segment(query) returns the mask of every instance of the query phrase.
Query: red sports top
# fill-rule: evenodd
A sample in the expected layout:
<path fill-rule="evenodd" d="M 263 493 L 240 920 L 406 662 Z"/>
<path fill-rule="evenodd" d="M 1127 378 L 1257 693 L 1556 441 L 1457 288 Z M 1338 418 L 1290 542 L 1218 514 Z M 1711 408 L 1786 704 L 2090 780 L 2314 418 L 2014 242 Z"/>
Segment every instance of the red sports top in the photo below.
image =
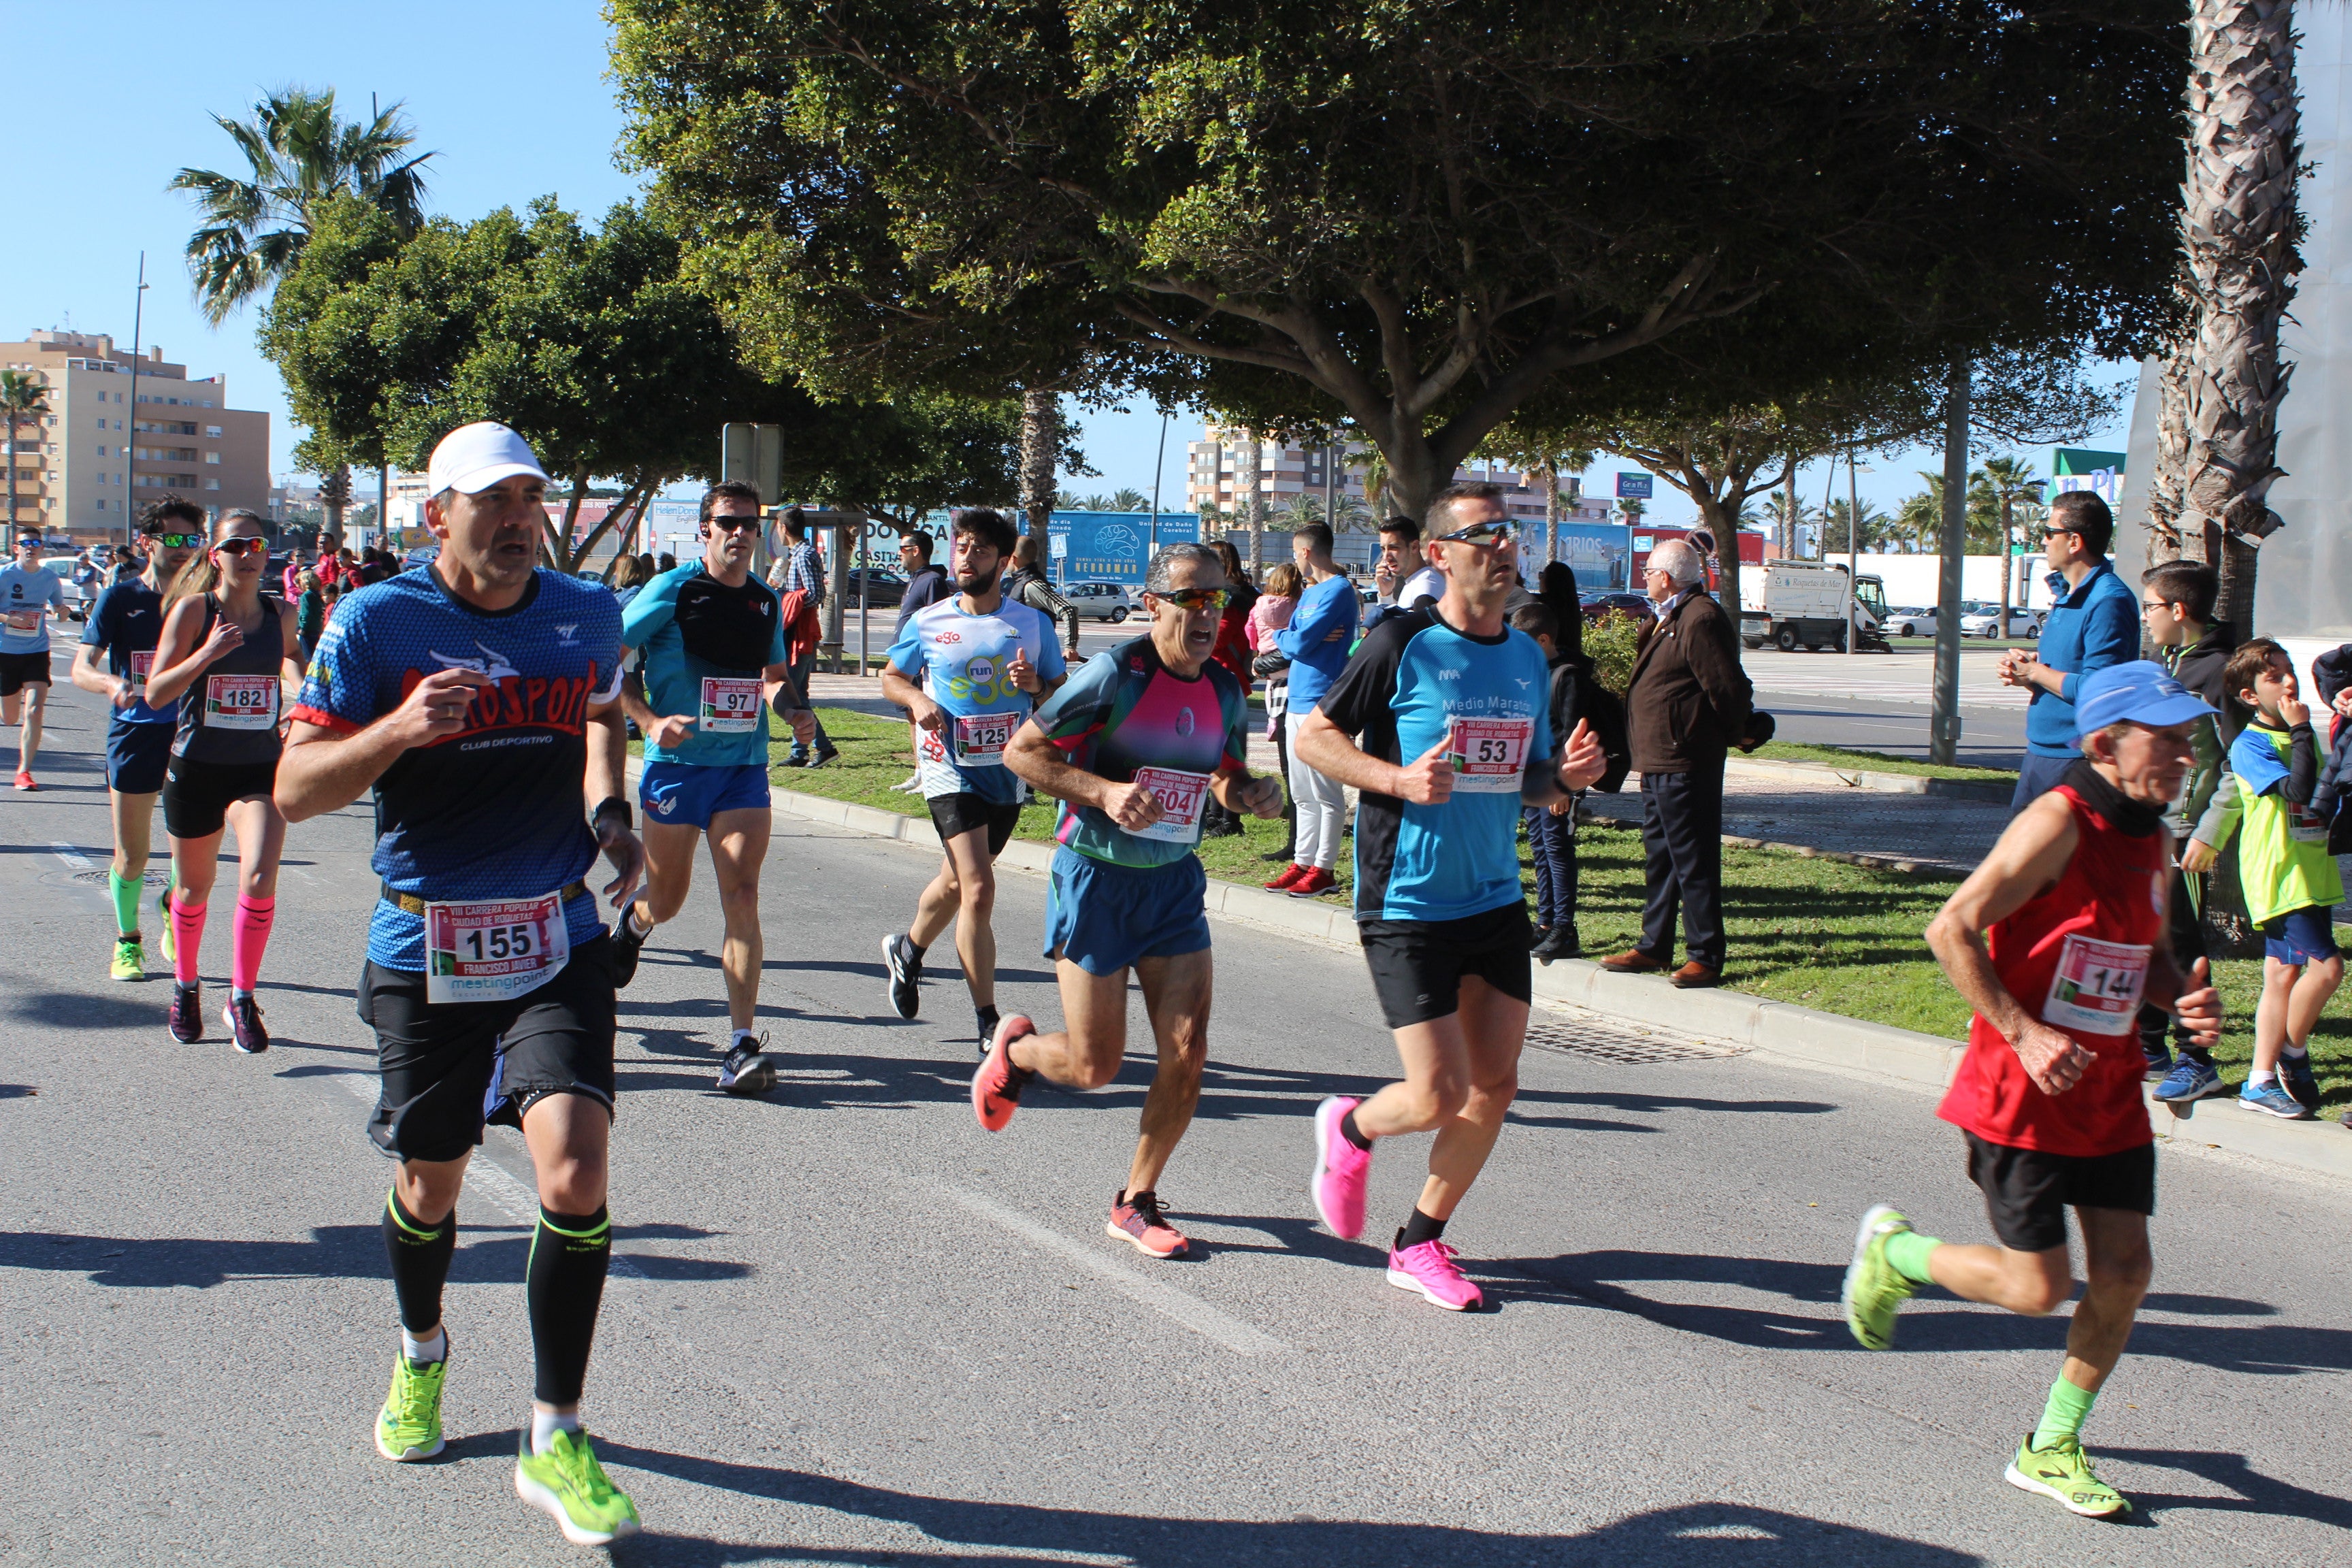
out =
<path fill-rule="evenodd" d="M 2145 1062 L 2134 1026 L 2149 956 L 2167 939 L 2164 901 L 2169 879 L 2168 845 L 2161 831 L 2137 837 L 2121 833 L 2068 785 L 2056 788 L 2074 813 L 2079 839 L 2074 857 L 2055 885 L 1989 930 L 1988 949 L 1994 970 L 2006 989 L 2030 1012 L 2094 1052 L 2097 1059 L 2071 1090 L 2053 1098 L 2034 1083 L 2007 1039 L 1979 1014 L 1972 1018 L 1967 1052 L 1937 1114 L 1992 1143 L 2072 1156 L 2099 1156 L 2147 1145 L 2154 1136 L 2142 1093 Z"/>

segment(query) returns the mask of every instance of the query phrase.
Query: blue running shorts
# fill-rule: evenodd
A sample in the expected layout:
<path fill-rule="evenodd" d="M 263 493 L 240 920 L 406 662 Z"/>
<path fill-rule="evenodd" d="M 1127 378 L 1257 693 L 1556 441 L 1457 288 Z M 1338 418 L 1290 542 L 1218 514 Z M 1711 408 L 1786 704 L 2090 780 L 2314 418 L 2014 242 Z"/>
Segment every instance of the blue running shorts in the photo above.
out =
<path fill-rule="evenodd" d="M 2305 906 L 2291 910 L 2263 924 L 2265 956 L 2285 965 L 2299 967 L 2336 956 L 2339 950 L 2333 933 L 2333 909 L 2325 907 Z"/>
<path fill-rule="evenodd" d="M 1058 849 L 1052 865 L 1045 927 L 1045 957 L 1066 957 L 1095 976 L 1107 976 L 1129 967 L 1140 958 L 1173 956 L 1206 950 L 1212 943 L 1205 910 L 1206 875 L 1196 856 L 1147 869 L 1099 861 L 1064 847 Z"/>
<path fill-rule="evenodd" d="M 716 814 L 740 809 L 770 810 L 772 803 L 771 787 L 766 766 L 760 764 L 709 766 L 677 762 L 646 763 L 640 781 L 640 803 L 646 823 L 707 829 Z"/>
<path fill-rule="evenodd" d="M 163 789 L 176 725 L 169 722 L 130 722 L 116 719 L 110 721 L 106 745 L 106 771 L 109 788 L 117 793 L 134 795 L 157 794 Z"/>

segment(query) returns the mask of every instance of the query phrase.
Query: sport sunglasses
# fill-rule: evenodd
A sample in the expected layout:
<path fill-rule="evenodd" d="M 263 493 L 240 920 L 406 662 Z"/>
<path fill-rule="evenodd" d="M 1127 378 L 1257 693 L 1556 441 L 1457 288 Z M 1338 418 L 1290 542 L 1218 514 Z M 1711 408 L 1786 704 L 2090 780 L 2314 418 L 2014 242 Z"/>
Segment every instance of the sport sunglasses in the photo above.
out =
<path fill-rule="evenodd" d="M 152 536 L 160 547 L 166 549 L 191 549 L 202 547 L 206 542 L 203 534 L 192 532 L 166 533 Z"/>
<path fill-rule="evenodd" d="M 250 553 L 266 553 L 268 546 L 266 541 L 258 537 L 244 536 L 222 540 L 212 546 L 215 550 L 233 556 L 241 556 Z"/>
<path fill-rule="evenodd" d="M 1211 609 L 1221 610 L 1231 601 L 1231 590 L 1188 588 L 1160 591 L 1148 591 L 1151 596 L 1174 605 L 1189 612 Z"/>
<path fill-rule="evenodd" d="M 1441 542 L 1465 542 L 1479 546 L 1506 542 L 1515 539 L 1517 530 L 1516 524 L 1506 519 L 1490 519 L 1471 525 L 1463 529 L 1437 536 Z"/>

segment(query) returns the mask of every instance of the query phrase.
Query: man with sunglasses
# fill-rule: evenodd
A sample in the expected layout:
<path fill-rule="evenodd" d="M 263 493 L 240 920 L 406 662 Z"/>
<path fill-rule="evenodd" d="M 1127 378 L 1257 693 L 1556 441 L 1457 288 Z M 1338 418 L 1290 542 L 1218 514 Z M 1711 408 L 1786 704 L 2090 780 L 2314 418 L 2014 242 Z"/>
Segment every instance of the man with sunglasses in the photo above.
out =
<path fill-rule="evenodd" d="M 1128 972 L 1136 972 L 1157 1046 L 1158 1068 L 1142 1109 L 1140 1133 L 1125 1185 L 1115 1194 L 1105 1230 L 1151 1258 L 1183 1256 L 1190 1245 L 1160 1208 L 1156 1184 L 1190 1122 L 1200 1094 L 1213 977 L 1203 871 L 1196 854 L 1203 805 L 1212 793 L 1229 810 L 1274 818 L 1282 809 L 1279 783 L 1246 771 L 1247 704 L 1238 679 L 1212 658 L 1228 595 L 1223 563 L 1210 546 L 1183 542 L 1162 549 L 1149 565 L 1143 595 L 1150 630 L 1095 657 L 1016 732 L 1005 753 L 1010 771 L 1060 804 L 1047 908 L 1045 954 L 1055 962 L 1066 1030 L 1045 1035 L 1020 1015 L 1003 1018 L 971 1087 L 973 1108 L 983 1130 L 1003 1130 L 1033 1075 L 1068 1088 L 1091 1090 L 1115 1079 L 1125 1057 Z"/>
<path fill-rule="evenodd" d="M 903 1020 L 917 1016 L 924 952 L 954 922 L 957 952 L 976 1012 L 978 1049 L 987 1052 L 1000 1019 L 994 998 L 993 866 L 1019 822 L 1024 785 L 1004 765 L 1005 749 L 1037 701 L 1064 683 L 1065 658 L 1052 623 L 1033 605 L 1005 599 L 1003 578 L 1018 536 L 1011 521 L 992 509 L 971 509 L 954 518 L 951 552 L 959 594 L 917 611 L 885 657 L 882 694 L 911 713 L 919 736 L 917 757 L 926 800 L 944 852 L 940 871 L 920 895 L 913 925 L 883 940 L 892 1010 Z"/>
<path fill-rule="evenodd" d="M 1583 721 L 1565 739 L 1550 733 L 1549 666 L 1539 646 L 1504 619 L 1518 572 L 1518 550 L 1499 486 L 1468 482 L 1447 488 L 1430 505 L 1434 560 L 1448 586 L 1437 604 L 1391 616 L 1371 631 L 1297 735 L 1298 756 L 1332 781 L 1360 789 L 1355 865 L 1355 910 L 1373 984 L 1402 1060 L 1405 1076 L 1365 1100 L 1333 1096 L 1317 1109 L 1312 1198 L 1327 1226 L 1348 1240 L 1362 1234 L 1370 1152 L 1376 1139 L 1435 1130 L 1421 1198 L 1387 1252 L 1387 1280 L 1449 1310 L 1477 1310 L 1484 1300 L 1442 1235 L 1492 1150 L 1514 1096 L 1531 996 L 1530 931 L 1516 841 L 1522 806 L 1549 807 L 1598 780 L 1607 760 Z"/>
<path fill-rule="evenodd" d="M 726 926 L 721 953 L 731 1032 L 716 1086 L 739 1097 L 761 1094 L 774 1085 L 777 1071 L 753 1029 L 763 957 L 758 886 L 772 832 L 768 714 L 772 709 L 805 744 L 814 723 L 790 677 L 791 658 L 778 595 L 750 570 L 761 520 L 761 497 L 751 484 L 727 480 L 707 491 L 700 507 L 705 555 L 656 577 L 632 598 L 623 616 L 624 656 L 643 648 L 644 663 L 624 679 L 622 704 L 646 737 L 640 789 L 647 875 L 644 893 L 624 911 L 614 939 L 616 984 L 628 986 L 653 926 L 675 917 L 688 894 L 697 840 L 708 839 Z"/>
<path fill-rule="evenodd" d="M 2074 703 L 2082 680 L 2096 671 L 2139 658 L 2139 597 L 2114 572 L 2105 554 L 2113 536 L 2113 517 L 2105 500 L 2088 490 L 2063 492 L 2053 500 L 2043 534 L 2053 606 L 2046 616 L 2034 652 L 2012 648 L 2003 658 L 2000 675 L 2004 683 L 2031 691 L 2026 724 L 2027 746 L 2011 805 L 2013 816 L 2054 785 L 2079 756 Z"/>
<path fill-rule="evenodd" d="M 39 563 L 41 539 L 37 530 L 26 527 L 16 530 L 15 562 L 0 569 L 0 723 L 18 727 L 19 760 L 13 784 L 19 791 L 38 789 L 31 771 L 41 740 L 47 697 L 51 682 L 51 657 L 47 618 L 52 609 L 62 618 L 66 606 L 63 584 L 56 573 Z"/>
<path fill-rule="evenodd" d="M 136 982 L 146 978 L 139 905 L 151 851 L 154 807 L 163 785 L 177 721 L 177 703 L 149 704 L 145 690 L 163 619 L 163 592 L 205 542 L 207 521 L 200 506 L 173 497 L 150 506 L 139 527 L 148 550 L 144 570 L 101 591 L 88 617 L 70 676 L 76 687 L 106 698 L 111 706 L 105 757 L 114 850 L 108 880 L 119 928 L 110 974 L 115 981 Z M 157 900 L 160 947 L 167 963 L 173 956 L 168 886 Z"/>

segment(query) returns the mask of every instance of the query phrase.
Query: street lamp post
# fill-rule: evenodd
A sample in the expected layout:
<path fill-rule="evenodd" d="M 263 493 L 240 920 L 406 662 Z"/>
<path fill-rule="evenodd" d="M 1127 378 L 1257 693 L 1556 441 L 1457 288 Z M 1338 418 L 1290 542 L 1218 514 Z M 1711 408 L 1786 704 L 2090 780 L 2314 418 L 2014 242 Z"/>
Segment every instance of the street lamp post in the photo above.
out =
<path fill-rule="evenodd" d="M 1849 479 L 1849 558 L 1847 633 L 1843 652 L 1850 658 L 1857 653 L 1858 635 L 1857 595 L 1858 574 L 1858 471 L 1853 447 L 1850 443 L 1848 454 Z"/>
<path fill-rule="evenodd" d="M 143 323 L 143 295 L 149 287 L 143 278 L 144 252 L 139 252 L 138 279 L 134 294 L 134 325 L 130 394 L 130 440 L 125 447 L 125 489 L 135 493 L 136 447 L 140 423 L 136 390 L 141 357 L 141 340 Z M 133 525 L 126 499 L 124 519 L 126 548 L 132 543 Z"/>

